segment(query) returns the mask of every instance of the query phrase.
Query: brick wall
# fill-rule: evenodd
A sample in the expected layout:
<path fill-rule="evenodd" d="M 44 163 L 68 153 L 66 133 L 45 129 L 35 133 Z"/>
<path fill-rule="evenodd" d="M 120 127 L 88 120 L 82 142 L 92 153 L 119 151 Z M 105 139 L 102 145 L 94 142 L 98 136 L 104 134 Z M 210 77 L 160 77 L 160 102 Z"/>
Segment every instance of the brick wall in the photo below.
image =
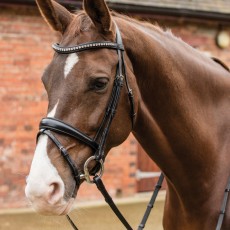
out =
<path fill-rule="evenodd" d="M 37 12 L 29 8 L 24 8 L 16 7 L 12 8 L 2 7 L 0 10 L 0 102 L 1 111 L 0 116 L 0 183 L 0 207 L 16 207 L 26 204 L 23 192 L 25 181 L 25 177 L 28 173 L 29 165 L 31 161 L 35 143 L 35 137 L 39 120 L 45 114 L 47 103 L 46 96 L 41 84 L 40 77 L 43 67 L 48 63 L 51 56 L 51 50 L 48 44 L 56 39 L 49 33 L 48 29 L 43 23 Z"/>
<path fill-rule="evenodd" d="M 41 18 L 35 7 L 13 6 L 9 7 L 5 6 L 0 8 L 0 106 L 1 110 L 0 115 L 0 208 L 22 207 L 27 206 L 27 202 L 24 196 L 25 176 L 27 175 L 33 155 L 35 144 L 35 139 L 40 118 L 46 115 L 47 101 L 46 94 L 41 83 L 40 77 L 44 68 L 50 62 L 53 52 L 50 45 L 57 40 L 55 36 Z M 136 180 L 134 176 L 137 168 L 137 143 L 131 135 L 130 138 L 122 145 L 112 150 L 106 160 L 104 181 L 109 191 L 113 196 L 130 195 L 135 193 L 136 189 Z M 219 57 L 230 66 L 230 61 L 229 48 L 224 50 L 219 49 L 215 43 L 215 37 L 219 26 L 210 23 L 206 24 L 181 22 L 174 19 L 173 24 L 171 20 L 160 20 L 164 25 L 172 27 L 172 31 L 177 35 L 192 45 L 205 51 L 211 51 L 214 55 Z M 84 184 L 80 190 L 78 200 L 93 199 L 100 197 L 95 187 Z M 230 28 L 226 28 L 229 33 Z"/>

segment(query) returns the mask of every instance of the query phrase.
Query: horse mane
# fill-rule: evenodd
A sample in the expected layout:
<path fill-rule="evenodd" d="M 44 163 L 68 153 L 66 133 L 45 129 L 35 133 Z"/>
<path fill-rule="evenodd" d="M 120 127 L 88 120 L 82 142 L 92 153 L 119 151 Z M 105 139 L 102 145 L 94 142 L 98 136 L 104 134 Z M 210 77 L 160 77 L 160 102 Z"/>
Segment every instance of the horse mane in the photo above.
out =
<path fill-rule="evenodd" d="M 190 47 L 191 47 L 190 45 L 184 42 L 181 38 L 174 35 L 170 29 L 166 28 L 165 30 L 161 27 L 159 25 L 156 21 L 153 25 L 153 23 L 148 21 L 141 21 L 139 20 L 126 15 L 121 14 L 114 11 L 112 12 L 112 16 L 118 17 L 132 23 L 148 29 L 150 33 L 154 31 L 156 32 L 156 31 L 163 34 L 171 39 L 173 39 L 183 43 L 184 44 Z M 209 59 L 213 60 L 214 62 L 218 64 L 222 67 L 229 72 L 230 72 L 230 68 L 228 67 L 226 63 L 216 57 L 210 56 L 209 55 Z M 193 49 L 195 50 L 200 54 L 203 56 L 208 56 L 198 49 Z"/>
<path fill-rule="evenodd" d="M 163 32 L 164 32 L 163 28 L 160 27 L 157 23 L 158 22 L 154 22 L 154 25 L 153 22 L 150 22 L 146 20 L 142 20 L 134 18 L 133 17 L 118 13 L 114 11 L 112 11 L 112 16 L 114 16 L 125 20 L 132 23 L 136 24 L 140 26 L 142 26 L 151 30 L 157 30 Z"/>
<path fill-rule="evenodd" d="M 75 37 L 76 36 L 80 34 L 80 32 L 85 31 L 87 31 L 90 27 L 91 24 L 92 26 L 92 22 L 88 15 L 87 15 L 85 11 L 81 10 L 78 11 L 74 13 L 75 16 L 73 22 L 72 22 L 70 27 L 67 31 L 68 35 Z M 74 27 L 74 30 L 70 28 Z"/>
<path fill-rule="evenodd" d="M 182 39 L 181 38 L 176 36 L 172 33 L 171 29 L 167 28 L 164 28 L 160 26 L 157 22 L 155 22 L 144 20 L 137 19 L 130 16 L 125 15 L 120 13 L 118 13 L 114 11 L 112 11 L 112 16 L 117 17 L 133 24 L 149 30 L 147 32 L 151 33 L 156 32 L 161 34 L 165 36 L 165 37 L 169 37 L 171 39 L 179 41 L 184 43 Z M 184 44 L 188 45 L 187 43 Z"/>
<path fill-rule="evenodd" d="M 151 33 L 156 32 L 161 34 L 171 39 L 176 40 L 185 45 L 191 47 L 190 45 L 184 42 L 181 38 L 174 35 L 171 30 L 167 28 L 163 29 L 156 21 L 155 23 L 144 20 L 140 20 L 120 13 L 113 11 L 111 11 L 111 13 L 112 17 L 122 19 L 133 24 L 149 30 L 147 32 L 151 34 Z M 74 24 L 74 30 L 69 29 L 68 31 L 68 35 L 73 36 L 75 37 L 83 31 L 87 31 L 90 27 L 92 25 L 92 21 L 91 20 L 84 10 L 78 10 L 75 14 L 75 18 L 72 23 Z M 209 58 L 221 66 L 228 71 L 229 71 L 229 69 L 227 65 L 222 61 L 217 58 L 210 56 Z M 194 49 L 199 55 L 206 56 L 202 51 L 195 49 Z"/>
<path fill-rule="evenodd" d="M 152 22 L 140 20 L 129 16 L 118 13 L 114 11 L 111 11 L 111 15 L 114 17 L 120 18 L 124 20 L 151 30 L 160 32 L 168 34 L 175 38 L 177 37 L 173 35 L 170 29 L 167 29 L 165 30 L 156 23 L 158 22 L 156 22 L 153 24 Z M 78 10 L 75 14 L 74 25 L 75 23 L 75 34 L 79 34 L 82 31 L 87 31 L 92 23 L 92 22 L 84 10 Z"/>

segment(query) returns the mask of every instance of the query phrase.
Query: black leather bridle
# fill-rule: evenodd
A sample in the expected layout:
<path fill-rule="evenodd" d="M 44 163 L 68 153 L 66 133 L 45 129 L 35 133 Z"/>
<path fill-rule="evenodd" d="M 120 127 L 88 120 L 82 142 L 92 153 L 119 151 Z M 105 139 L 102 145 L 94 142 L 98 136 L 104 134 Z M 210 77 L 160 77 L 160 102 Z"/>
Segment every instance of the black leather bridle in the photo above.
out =
<path fill-rule="evenodd" d="M 90 137 L 81 131 L 67 124 L 62 121 L 55 118 L 43 118 L 40 123 L 40 130 L 38 136 L 44 134 L 48 136 L 58 148 L 71 169 L 74 178 L 76 182 L 76 186 L 80 185 L 80 180 L 84 179 L 90 183 L 94 183 L 90 178 L 90 174 L 88 168 L 88 164 L 92 161 L 97 161 L 99 165 L 96 170 L 101 172 L 100 176 L 102 175 L 103 171 L 104 151 L 105 145 L 112 121 L 115 115 L 117 107 L 119 100 L 120 94 L 124 81 L 128 91 L 128 97 L 130 102 L 131 110 L 130 114 L 133 127 L 134 123 L 134 119 L 135 115 L 133 94 L 128 82 L 126 74 L 126 70 L 124 60 L 124 49 L 121 36 L 118 27 L 117 30 L 116 43 L 108 41 L 95 42 L 91 42 L 82 44 L 76 46 L 68 47 L 62 47 L 58 44 L 55 44 L 51 47 L 58 53 L 63 54 L 67 54 L 85 51 L 95 49 L 99 49 L 103 48 L 117 50 L 118 57 L 118 61 L 115 79 L 114 82 L 110 99 L 105 112 L 104 117 L 98 130 L 94 138 Z M 92 148 L 93 154 L 85 163 L 84 168 L 84 174 L 81 174 L 65 148 L 59 141 L 51 132 L 51 131 L 69 136 L 76 139 Z"/>
<path fill-rule="evenodd" d="M 91 42 L 69 47 L 63 47 L 58 44 L 54 44 L 52 47 L 57 53 L 64 54 L 76 53 L 88 50 L 104 48 L 109 49 L 117 50 L 118 60 L 117 68 L 111 95 L 102 121 L 94 138 L 90 137 L 81 131 L 62 121 L 55 118 L 46 117 L 41 120 L 37 137 L 37 141 L 40 135 L 46 135 L 50 138 L 60 151 L 61 154 L 69 166 L 76 183 L 72 196 L 75 197 L 76 189 L 80 184 L 82 180 L 86 180 L 89 183 L 95 183 L 109 205 L 125 227 L 127 230 L 132 230 L 132 228 L 115 205 L 112 199 L 105 188 L 101 179 L 104 169 L 104 157 L 105 159 L 104 151 L 105 145 L 113 118 L 114 118 L 118 104 L 121 90 L 124 83 L 124 81 L 126 86 L 131 109 L 130 115 L 131 117 L 132 126 L 133 128 L 135 115 L 134 102 L 133 94 L 128 82 L 124 60 L 124 48 L 120 31 L 116 25 L 116 42 L 104 41 L 99 41 Z M 74 162 L 66 149 L 52 132 L 69 136 L 89 146 L 93 152 L 92 156 L 87 159 L 84 165 L 84 173 L 78 170 Z M 162 184 L 164 177 L 162 172 L 161 175 L 154 190 L 151 198 L 138 229 L 138 230 L 142 230 L 145 226 L 147 220 Z M 230 190 L 230 177 L 225 190 L 224 197 L 217 225 L 215 230 L 220 230 L 222 225 L 226 208 L 228 197 Z M 97 163 L 96 167 L 90 173 L 88 166 L 91 161 L 96 161 Z M 67 214 L 67 219 L 75 230 L 78 229 Z"/>
<path fill-rule="evenodd" d="M 125 83 L 128 93 L 131 111 L 130 113 L 132 125 L 133 128 L 135 115 L 133 92 L 131 88 L 130 88 L 126 73 L 126 69 L 124 61 L 124 48 L 120 31 L 116 25 L 116 42 L 106 41 L 99 41 L 91 42 L 69 47 L 63 47 L 58 44 L 53 44 L 53 49 L 60 54 L 67 54 L 80 52 L 88 50 L 105 48 L 108 49 L 112 49 L 117 51 L 118 61 L 115 78 L 109 102 L 106 109 L 103 119 L 94 138 L 90 137 L 81 131 L 62 121 L 55 118 L 46 117 L 41 120 L 39 127 L 39 131 L 37 137 L 37 141 L 40 135 L 46 135 L 50 138 L 60 151 L 61 154 L 69 166 L 76 184 L 72 196 L 74 197 L 76 193 L 76 189 L 80 184 L 82 180 L 86 180 L 89 183 L 95 183 L 107 202 L 124 225 L 128 229 L 132 229 L 128 223 L 117 208 L 112 199 L 107 192 L 101 180 L 104 169 L 104 157 L 105 159 L 104 151 L 106 142 L 112 121 L 115 115 L 119 100 L 122 87 Z M 52 132 L 69 136 L 87 145 L 91 148 L 93 153 L 92 156 L 87 159 L 84 165 L 84 173 L 80 172 L 66 149 Z M 97 164 L 93 171 L 89 172 L 88 166 L 91 161 L 96 161 Z M 67 217 L 73 228 L 77 230 L 77 228 L 67 214 Z"/>

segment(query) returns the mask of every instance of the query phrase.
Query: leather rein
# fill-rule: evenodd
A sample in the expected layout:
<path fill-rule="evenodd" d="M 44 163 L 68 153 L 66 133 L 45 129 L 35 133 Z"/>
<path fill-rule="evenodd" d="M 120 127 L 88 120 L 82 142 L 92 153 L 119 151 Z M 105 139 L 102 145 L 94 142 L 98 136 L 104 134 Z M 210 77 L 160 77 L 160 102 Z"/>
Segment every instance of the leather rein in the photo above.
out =
<path fill-rule="evenodd" d="M 113 118 L 114 118 L 118 104 L 121 90 L 125 82 L 128 93 L 128 96 L 131 110 L 130 115 L 133 128 L 135 115 L 134 102 L 134 98 L 126 74 L 126 69 L 124 61 L 124 48 L 120 31 L 116 25 L 116 42 L 105 41 L 97 42 L 99 41 L 85 43 L 75 46 L 67 47 L 63 47 L 58 44 L 53 44 L 52 46 L 55 51 L 60 54 L 67 54 L 81 52 L 88 50 L 105 48 L 115 50 L 117 51 L 118 59 L 117 68 L 111 95 L 103 119 L 97 132 L 93 139 L 81 131 L 62 121 L 55 118 L 46 117 L 41 120 L 39 127 L 39 131 L 37 137 L 37 141 L 40 135 L 47 135 L 57 147 L 70 168 L 74 179 L 76 183 L 71 197 L 75 197 L 76 191 L 80 184 L 83 180 L 91 184 L 95 183 L 97 187 L 104 197 L 106 201 L 116 215 L 125 227 L 126 229 L 131 230 L 133 229 L 121 213 L 108 193 L 101 179 L 104 171 L 104 162 L 105 158 L 104 151 L 105 145 Z M 53 132 L 69 136 L 82 142 L 92 148 L 94 154 L 85 161 L 84 168 L 84 173 L 79 171 L 67 150 L 55 136 Z M 163 173 L 161 173 L 158 181 L 140 224 L 138 230 L 144 229 L 146 223 L 164 179 Z M 230 180 L 229 180 L 221 210 L 216 230 L 220 230 L 224 217 L 230 186 Z M 91 172 L 89 171 L 88 166 L 91 161 L 96 161 L 97 164 Z M 67 218 L 74 230 L 79 230 L 78 229 L 67 214 Z"/>

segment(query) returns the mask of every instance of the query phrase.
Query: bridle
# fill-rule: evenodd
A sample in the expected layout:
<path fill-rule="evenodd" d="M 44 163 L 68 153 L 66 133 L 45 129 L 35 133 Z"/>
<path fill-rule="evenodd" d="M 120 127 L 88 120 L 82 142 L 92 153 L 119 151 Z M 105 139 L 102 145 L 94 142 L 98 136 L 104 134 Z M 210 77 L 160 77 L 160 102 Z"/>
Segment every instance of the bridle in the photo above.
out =
<path fill-rule="evenodd" d="M 113 118 L 114 118 L 119 100 L 121 89 L 125 80 L 125 84 L 127 88 L 129 101 L 130 101 L 131 112 L 130 113 L 132 123 L 132 127 L 134 124 L 134 120 L 135 114 L 133 94 L 128 82 L 126 72 L 124 61 L 124 48 L 121 37 L 118 27 L 117 29 L 116 43 L 108 41 L 97 42 L 92 42 L 81 44 L 76 46 L 68 47 L 62 47 L 58 44 L 55 44 L 51 47 L 58 53 L 63 54 L 67 54 L 86 51 L 87 50 L 98 49 L 103 48 L 117 50 L 118 58 L 118 62 L 117 67 L 116 74 L 109 102 L 106 109 L 103 119 L 100 125 L 94 138 L 90 137 L 81 131 L 67 124 L 60 120 L 53 118 L 43 118 L 40 123 L 40 130 L 38 136 L 44 134 L 48 136 L 58 148 L 71 169 L 72 173 L 77 185 L 79 185 L 81 180 L 85 179 L 88 183 L 93 183 L 90 177 L 90 174 L 88 168 L 88 164 L 92 161 L 98 162 L 98 166 L 96 171 L 100 171 L 100 178 L 103 173 L 104 151 L 105 145 L 108 135 Z M 85 162 L 84 169 L 84 174 L 80 173 L 76 167 L 73 161 L 65 148 L 59 141 L 50 131 L 66 135 L 76 139 L 90 147 L 93 151 L 93 155 Z"/>
<path fill-rule="evenodd" d="M 90 137 L 81 131 L 62 121 L 55 118 L 46 117 L 41 120 L 39 127 L 39 131 L 37 137 L 37 141 L 40 135 L 47 135 L 60 151 L 61 154 L 69 166 L 76 184 L 72 196 L 75 197 L 77 187 L 79 187 L 81 181 L 85 180 L 89 183 L 95 183 L 109 205 L 125 227 L 127 229 L 132 230 L 132 228 L 115 205 L 112 199 L 105 188 L 101 178 L 104 171 L 104 161 L 105 157 L 104 152 L 106 142 L 110 128 L 112 122 L 116 112 L 122 87 L 125 83 L 128 92 L 128 96 L 130 104 L 130 115 L 133 128 L 134 124 L 135 113 L 134 102 L 134 97 L 127 78 L 124 57 L 124 48 L 120 32 L 116 24 L 116 42 L 102 41 L 89 42 L 75 46 L 67 47 L 63 47 L 58 44 L 53 44 L 53 49 L 60 54 L 67 54 L 81 52 L 88 50 L 105 48 L 115 50 L 117 51 L 118 61 L 112 92 L 102 121 L 94 138 Z M 91 148 L 93 152 L 92 156 L 87 159 L 84 165 L 84 173 L 81 172 L 76 166 L 65 147 L 61 143 L 52 132 L 69 136 L 83 143 Z M 164 179 L 163 172 L 161 175 L 154 190 L 151 198 L 138 229 L 139 230 L 143 229 L 145 225 Z M 217 225 L 216 230 L 220 230 L 222 225 L 230 189 L 230 178 L 225 191 L 225 193 Z M 89 171 L 88 166 L 91 161 L 96 161 L 97 163 L 93 170 Z M 67 214 L 67 219 L 75 230 L 78 229 Z"/>
<path fill-rule="evenodd" d="M 104 170 L 104 157 L 105 159 L 104 151 L 106 142 L 112 121 L 115 115 L 119 100 L 122 87 L 125 83 L 127 89 L 131 112 L 130 113 L 132 128 L 134 125 L 135 111 L 133 94 L 128 82 L 124 60 L 124 48 L 120 32 L 116 24 L 116 42 L 106 41 L 95 41 L 69 47 L 63 47 L 58 44 L 53 44 L 53 49 L 60 54 L 67 54 L 81 52 L 88 50 L 105 48 L 115 50 L 117 51 L 118 58 L 118 62 L 116 70 L 116 75 L 114 81 L 112 90 L 109 101 L 104 116 L 100 125 L 94 138 L 90 137 L 81 131 L 58 119 L 47 117 L 42 119 L 39 126 L 39 131 L 37 137 L 37 141 L 40 135 L 47 135 L 60 151 L 61 154 L 69 166 L 76 184 L 72 196 L 75 197 L 77 187 L 79 186 L 82 180 L 86 180 L 89 183 L 95 183 L 109 204 L 115 212 L 127 229 L 132 229 L 115 205 L 106 190 L 101 180 Z M 67 135 L 83 143 L 91 148 L 93 152 L 92 156 L 87 159 L 84 165 L 84 173 L 80 172 L 66 149 L 52 132 Z M 97 161 L 96 167 L 90 173 L 88 166 L 91 161 Z M 67 217 L 74 229 L 78 229 L 77 228 L 68 216 Z"/>

